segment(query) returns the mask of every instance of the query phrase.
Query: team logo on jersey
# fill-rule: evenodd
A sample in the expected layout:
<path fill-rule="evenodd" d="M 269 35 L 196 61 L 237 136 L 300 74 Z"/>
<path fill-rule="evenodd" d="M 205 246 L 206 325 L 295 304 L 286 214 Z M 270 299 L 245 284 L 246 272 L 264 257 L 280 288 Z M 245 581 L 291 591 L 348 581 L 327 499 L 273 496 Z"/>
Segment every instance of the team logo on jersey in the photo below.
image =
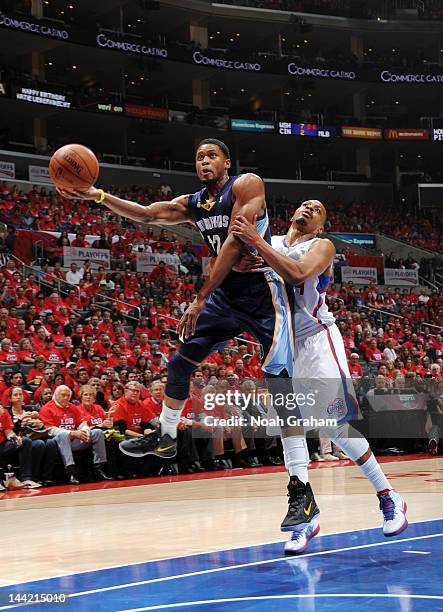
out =
<path fill-rule="evenodd" d="M 327 406 L 327 413 L 332 416 L 332 415 L 336 417 L 341 417 L 345 415 L 347 411 L 345 404 L 342 398 L 337 398 Z"/>
<path fill-rule="evenodd" d="M 211 211 L 214 206 L 215 206 L 216 202 L 215 200 L 208 200 L 206 201 L 201 201 L 198 203 L 198 207 L 202 208 L 207 211 Z"/>

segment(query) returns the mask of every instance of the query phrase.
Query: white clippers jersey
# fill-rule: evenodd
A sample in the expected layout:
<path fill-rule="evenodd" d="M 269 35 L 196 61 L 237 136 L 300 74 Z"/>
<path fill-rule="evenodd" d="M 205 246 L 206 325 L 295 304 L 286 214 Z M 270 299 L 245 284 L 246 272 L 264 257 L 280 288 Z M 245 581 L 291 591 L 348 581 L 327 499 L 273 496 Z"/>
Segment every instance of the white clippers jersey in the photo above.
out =
<path fill-rule="evenodd" d="M 301 339 L 315 334 L 321 330 L 325 325 L 329 327 L 335 322 L 335 318 L 329 310 L 325 302 L 325 294 L 331 277 L 324 273 L 317 276 L 311 277 L 299 286 L 294 287 L 295 301 L 294 324 L 294 335 L 295 339 Z M 305 256 L 315 241 L 320 240 L 316 238 L 290 246 L 287 245 L 285 236 L 272 236 L 272 246 L 276 251 L 297 261 Z"/>

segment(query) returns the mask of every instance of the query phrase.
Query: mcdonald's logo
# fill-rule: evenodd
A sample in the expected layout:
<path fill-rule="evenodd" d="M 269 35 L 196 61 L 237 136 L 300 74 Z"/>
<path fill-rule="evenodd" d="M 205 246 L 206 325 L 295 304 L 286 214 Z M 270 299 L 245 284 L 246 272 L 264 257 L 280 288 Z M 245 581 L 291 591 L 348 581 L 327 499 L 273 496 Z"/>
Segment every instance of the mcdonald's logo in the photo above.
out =
<path fill-rule="evenodd" d="M 429 138 L 429 134 L 428 130 L 422 129 L 410 129 L 388 128 L 384 130 L 384 138 L 390 140 L 423 140 Z"/>

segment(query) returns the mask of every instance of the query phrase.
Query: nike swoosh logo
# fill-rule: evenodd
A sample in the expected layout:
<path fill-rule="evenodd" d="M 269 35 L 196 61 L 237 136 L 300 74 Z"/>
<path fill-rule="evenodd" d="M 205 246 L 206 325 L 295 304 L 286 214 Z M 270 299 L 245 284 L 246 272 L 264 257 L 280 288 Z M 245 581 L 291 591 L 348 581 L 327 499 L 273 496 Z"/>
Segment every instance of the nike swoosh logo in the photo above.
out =
<path fill-rule="evenodd" d="M 159 446 L 157 449 L 157 451 L 162 452 L 168 451 L 169 450 L 175 448 L 175 444 L 167 447 L 160 448 Z"/>
<path fill-rule="evenodd" d="M 310 514 L 312 506 L 312 501 L 311 501 L 307 509 L 304 508 L 303 510 L 306 516 L 308 516 Z"/>

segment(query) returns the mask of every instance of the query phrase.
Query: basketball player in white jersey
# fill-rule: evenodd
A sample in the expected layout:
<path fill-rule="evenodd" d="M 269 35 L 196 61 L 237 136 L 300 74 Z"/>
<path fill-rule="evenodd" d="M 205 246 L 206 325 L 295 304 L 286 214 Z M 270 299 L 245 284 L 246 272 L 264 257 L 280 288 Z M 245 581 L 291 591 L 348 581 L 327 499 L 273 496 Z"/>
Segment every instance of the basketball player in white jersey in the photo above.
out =
<path fill-rule="evenodd" d="M 239 215 L 231 226 L 233 234 L 257 250 L 258 254 L 288 283 L 293 285 L 295 294 L 294 335 L 293 390 L 297 393 L 316 389 L 315 407 L 307 410 L 299 406 L 300 417 L 305 418 L 312 416 L 324 419 L 335 418 L 338 425 L 321 430 L 321 434 L 327 436 L 356 463 L 375 488 L 384 519 L 383 530 L 385 536 L 397 535 L 407 528 L 406 504 L 390 484 L 373 454 L 366 439 L 347 423 L 355 416 L 358 407 L 348 366 L 343 341 L 332 314 L 328 310 L 324 297 L 331 277 L 335 248 L 330 240 L 320 238 L 326 219 L 326 208 L 318 200 L 307 200 L 295 211 L 287 236 L 272 236 L 272 247 L 259 236 L 255 226 Z M 292 532 L 291 539 L 284 545 L 287 554 L 299 554 L 305 550 L 309 542 L 320 530 L 316 517 L 319 513 L 308 479 L 307 467 L 309 459 L 304 432 L 301 428 L 285 425 L 281 430 L 286 467 L 289 473 L 289 509 L 280 529 Z"/>

